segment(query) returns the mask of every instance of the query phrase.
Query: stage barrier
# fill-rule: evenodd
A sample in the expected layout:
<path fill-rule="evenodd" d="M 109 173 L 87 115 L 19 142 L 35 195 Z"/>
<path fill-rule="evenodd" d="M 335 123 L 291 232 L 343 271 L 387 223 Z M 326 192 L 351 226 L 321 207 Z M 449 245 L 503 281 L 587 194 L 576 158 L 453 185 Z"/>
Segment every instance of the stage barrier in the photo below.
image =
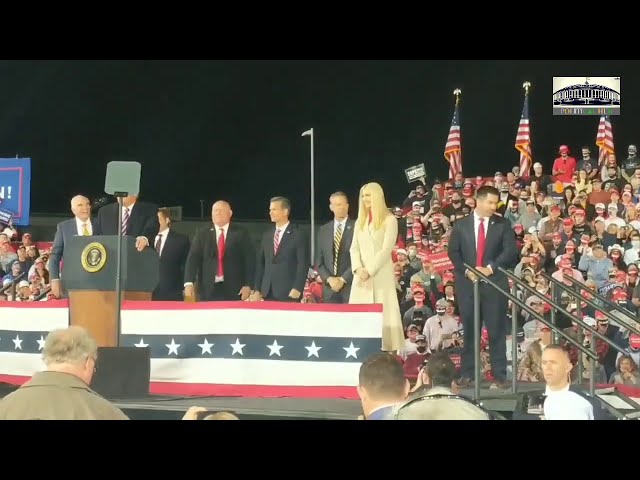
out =
<path fill-rule="evenodd" d="M 207 396 L 357 398 L 356 387 L 362 359 L 381 350 L 382 305 L 356 305 L 224 302 L 196 303 L 168 302 L 128 302 L 123 304 L 120 346 L 149 348 L 151 356 L 151 393 L 189 396 L 203 395 Z M 0 309 L 0 382 L 22 384 L 35 372 L 45 368 L 40 355 L 46 335 L 51 330 L 68 326 L 69 318 L 67 301 L 55 300 L 46 302 L 26 303 L 16 302 Z"/>

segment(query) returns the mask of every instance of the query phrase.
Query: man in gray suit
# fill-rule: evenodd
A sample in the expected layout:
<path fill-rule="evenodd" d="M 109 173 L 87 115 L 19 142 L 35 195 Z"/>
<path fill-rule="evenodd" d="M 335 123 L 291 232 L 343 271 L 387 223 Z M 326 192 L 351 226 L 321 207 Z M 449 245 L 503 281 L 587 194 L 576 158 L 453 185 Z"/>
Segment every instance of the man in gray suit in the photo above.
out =
<path fill-rule="evenodd" d="M 323 294 L 324 302 L 329 303 L 348 304 L 353 275 L 349 250 L 353 239 L 354 221 L 348 217 L 349 203 L 346 195 L 342 192 L 336 192 L 330 196 L 330 209 L 334 215 L 334 219 L 321 227 L 318 234 L 317 245 L 316 266 L 319 274 L 325 286 Z"/>
<path fill-rule="evenodd" d="M 49 262 L 49 269 L 51 284 L 51 293 L 57 298 L 61 298 L 62 294 L 62 289 L 60 279 L 60 263 L 64 256 L 65 245 L 67 245 L 71 238 L 75 236 L 86 236 L 99 235 L 98 228 L 91 218 L 91 205 L 89 199 L 81 195 L 77 195 L 71 199 L 71 208 L 74 218 L 58 223 L 51 251 Z"/>

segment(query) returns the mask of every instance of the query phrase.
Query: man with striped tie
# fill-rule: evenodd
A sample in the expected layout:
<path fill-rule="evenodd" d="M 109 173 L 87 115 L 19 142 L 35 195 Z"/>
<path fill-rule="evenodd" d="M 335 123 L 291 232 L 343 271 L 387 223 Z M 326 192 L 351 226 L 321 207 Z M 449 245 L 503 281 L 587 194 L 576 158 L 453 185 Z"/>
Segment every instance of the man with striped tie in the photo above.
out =
<path fill-rule="evenodd" d="M 78 194 L 71 199 L 71 208 L 74 218 L 60 222 L 57 227 L 51 251 L 49 265 L 52 295 L 58 298 L 62 298 L 62 287 L 60 281 L 60 265 L 64 255 L 65 245 L 70 241 L 71 237 L 78 236 L 89 236 L 98 234 L 96 223 L 91 218 L 91 205 L 88 198 Z"/>
<path fill-rule="evenodd" d="M 251 301 L 269 300 L 273 301 L 300 302 L 304 288 L 310 264 L 309 244 L 307 235 L 297 226 L 290 222 L 291 202 L 285 197 L 275 197 L 270 200 L 269 214 L 274 227 L 265 232 L 259 245 L 256 266 L 254 289 L 249 299 Z"/>
<path fill-rule="evenodd" d="M 342 192 L 336 192 L 331 195 L 329 208 L 334 213 L 334 219 L 321 227 L 318 234 L 316 258 L 316 268 L 324 284 L 323 298 L 325 303 L 348 304 L 353 276 L 351 265 L 350 249 L 353 238 L 354 220 L 348 217 L 349 204 L 346 194 Z"/>
<path fill-rule="evenodd" d="M 137 196 L 128 196 L 117 200 L 122 202 L 122 234 L 136 238 L 136 247 L 139 252 L 150 245 L 153 248 L 156 237 L 159 231 L 159 223 L 157 214 L 158 210 L 157 205 L 147 202 L 139 201 Z M 100 208 L 97 217 L 98 230 L 101 235 L 118 235 L 118 203 L 113 203 Z"/>

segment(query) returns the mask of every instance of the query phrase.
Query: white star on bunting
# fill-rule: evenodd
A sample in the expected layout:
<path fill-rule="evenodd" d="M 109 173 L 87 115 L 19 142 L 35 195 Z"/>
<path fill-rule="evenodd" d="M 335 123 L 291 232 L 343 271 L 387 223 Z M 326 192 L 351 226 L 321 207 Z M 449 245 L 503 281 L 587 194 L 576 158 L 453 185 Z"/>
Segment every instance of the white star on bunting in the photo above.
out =
<path fill-rule="evenodd" d="M 45 340 L 43 336 L 42 334 L 39 340 L 37 340 L 38 346 L 38 350 L 42 350 L 44 348 Z"/>
<path fill-rule="evenodd" d="M 308 350 L 308 358 L 312 356 L 314 356 L 319 359 L 318 351 L 323 347 L 319 347 L 315 345 L 315 341 L 313 341 L 311 345 L 312 346 L 308 346 L 304 347 Z"/>
<path fill-rule="evenodd" d="M 141 348 L 145 348 L 149 346 L 148 344 L 144 343 L 144 339 L 142 338 L 141 338 L 139 343 L 133 345 L 136 347 Z"/>
<path fill-rule="evenodd" d="M 266 346 L 270 349 L 270 353 L 269 356 L 275 355 L 280 356 L 281 356 L 280 351 L 283 347 L 278 345 L 277 340 L 274 340 L 274 342 L 272 345 L 268 345 Z"/>
<path fill-rule="evenodd" d="M 12 340 L 14 344 L 14 349 L 18 349 L 22 350 L 21 343 L 22 345 L 23 340 L 20 339 L 18 334 L 15 339 Z"/>
<path fill-rule="evenodd" d="M 239 338 L 237 338 L 235 344 L 230 344 L 230 345 L 233 349 L 232 355 L 238 353 L 241 355 L 243 355 L 243 351 L 241 350 L 247 345 L 245 344 L 240 344 L 239 342 Z"/>
<path fill-rule="evenodd" d="M 215 345 L 213 343 L 209 344 L 207 339 L 205 337 L 204 343 L 202 344 L 198 344 L 198 345 L 202 350 L 202 355 L 206 354 L 204 353 L 212 354 L 211 349 L 212 345 L 213 347 Z"/>
<path fill-rule="evenodd" d="M 348 347 L 343 347 L 343 348 L 346 352 L 346 358 L 348 358 L 351 356 L 356 359 L 357 359 L 357 351 L 361 348 L 357 347 L 354 347 L 353 342 L 350 342 L 350 346 Z"/>
<path fill-rule="evenodd" d="M 178 349 L 181 345 L 180 344 L 176 344 L 174 339 L 172 337 L 171 343 L 169 344 L 165 344 L 165 345 L 169 350 L 168 356 L 169 354 L 170 356 L 173 352 L 176 355 L 178 355 Z"/>

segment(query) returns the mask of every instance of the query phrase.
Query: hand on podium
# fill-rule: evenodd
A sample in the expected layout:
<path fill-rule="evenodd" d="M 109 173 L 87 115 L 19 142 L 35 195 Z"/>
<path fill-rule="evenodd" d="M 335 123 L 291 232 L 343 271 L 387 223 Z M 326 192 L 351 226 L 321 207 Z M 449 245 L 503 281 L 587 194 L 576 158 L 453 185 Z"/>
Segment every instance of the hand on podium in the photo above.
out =
<path fill-rule="evenodd" d="M 149 244 L 149 242 L 147 238 L 143 236 L 140 236 L 136 238 L 136 249 L 140 252 L 144 250 Z"/>
<path fill-rule="evenodd" d="M 188 303 L 195 303 L 196 299 L 194 286 L 192 285 L 187 285 L 184 287 L 184 291 L 183 293 L 184 297 L 184 301 Z"/>

